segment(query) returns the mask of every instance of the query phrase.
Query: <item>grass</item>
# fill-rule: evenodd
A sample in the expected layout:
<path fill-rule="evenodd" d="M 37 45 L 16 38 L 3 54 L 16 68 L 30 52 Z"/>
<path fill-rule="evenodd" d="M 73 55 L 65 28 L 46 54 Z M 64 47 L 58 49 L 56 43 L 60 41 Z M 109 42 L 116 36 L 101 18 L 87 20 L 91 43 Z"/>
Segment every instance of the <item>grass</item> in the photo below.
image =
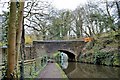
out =
<path fill-rule="evenodd" d="M 53 56 L 54 57 L 55 57 L 59 54 L 60 54 L 58 51 L 54 53 Z"/>
<path fill-rule="evenodd" d="M 68 80 L 68 78 L 64 71 L 60 68 L 60 67 L 56 62 L 57 69 L 58 67 L 62 76 L 62 79 L 64 80 Z"/>

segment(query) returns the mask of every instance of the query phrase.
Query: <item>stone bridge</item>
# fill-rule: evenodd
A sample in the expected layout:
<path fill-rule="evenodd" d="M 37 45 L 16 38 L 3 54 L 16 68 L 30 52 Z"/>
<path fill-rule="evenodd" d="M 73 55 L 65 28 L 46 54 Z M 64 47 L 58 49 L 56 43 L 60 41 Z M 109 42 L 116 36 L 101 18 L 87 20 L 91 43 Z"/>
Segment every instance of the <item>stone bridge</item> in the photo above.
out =
<path fill-rule="evenodd" d="M 33 41 L 33 46 L 35 50 L 35 53 L 40 56 L 49 55 L 47 56 L 52 56 L 54 53 L 59 51 L 62 52 L 66 53 L 68 55 L 69 59 L 74 60 L 72 59 L 77 60 L 78 60 L 78 58 L 80 54 L 82 49 L 86 43 L 84 41 L 80 40 L 55 40 L 49 41 L 45 40 L 47 41 Z"/>

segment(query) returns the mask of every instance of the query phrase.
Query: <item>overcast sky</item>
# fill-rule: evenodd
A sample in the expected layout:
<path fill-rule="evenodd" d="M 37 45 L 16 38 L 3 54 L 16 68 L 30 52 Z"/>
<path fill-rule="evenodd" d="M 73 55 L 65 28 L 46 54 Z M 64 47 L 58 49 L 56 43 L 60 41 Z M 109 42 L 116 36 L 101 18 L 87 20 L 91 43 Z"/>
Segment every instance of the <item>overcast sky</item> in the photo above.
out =
<path fill-rule="evenodd" d="M 53 0 L 53 4 L 56 8 L 61 9 L 72 9 L 72 10 L 76 8 L 79 4 L 83 4 L 86 3 L 86 0 Z"/>
<path fill-rule="evenodd" d="M 58 9 L 72 9 L 72 10 L 76 8 L 79 4 L 83 4 L 87 1 L 85 0 L 44 0 L 42 1 L 47 1 L 52 2 L 53 6 L 57 8 Z M 0 0 L 0 3 L 2 1 L 3 2 L 10 1 L 8 0 Z M 5 7 L 4 9 L 0 9 L 0 13 L 3 11 L 1 10 L 5 10 Z M 2 7 L 1 3 L 0 6 L 1 7 Z M 30 0 L 28 0 L 28 1 L 29 1 Z"/>
<path fill-rule="evenodd" d="M 52 2 L 53 6 L 57 8 L 58 9 L 69 9 L 74 10 L 77 6 L 81 4 L 85 4 L 88 0 L 41 0 L 43 1 L 47 1 Z M 4 5 L 4 8 L 1 9 L 2 5 L 1 3 L 0 5 L 0 12 L 1 14 L 2 10 L 6 10 L 5 7 Z M 11 0 L 0 0 L 0 2 L 6 2 Z M 28 0 L 26 1 L 30 1 L 32 0 Z M 98 0 L 93 0 L 96 1 Z M 110 1 L 112 0 L 107 0 Z M 15 0 L 15 1 L 16 1 L 17 0 Z"/>

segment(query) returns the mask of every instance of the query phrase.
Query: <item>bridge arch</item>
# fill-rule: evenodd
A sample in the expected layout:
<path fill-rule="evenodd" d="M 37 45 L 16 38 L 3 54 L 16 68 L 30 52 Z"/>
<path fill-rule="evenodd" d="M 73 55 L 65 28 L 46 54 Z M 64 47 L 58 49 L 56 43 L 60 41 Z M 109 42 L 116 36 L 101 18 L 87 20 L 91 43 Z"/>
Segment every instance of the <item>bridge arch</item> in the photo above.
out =
<path fill-rule="evenodd" d="M 76 60 L 76 56 L 74 52 L 72 51 L 67 50 L 63 49 L 59 49 L 61 50 L 57 50 L 66 54 L 67 54 L 68 58 L 68 61 L 71 62 Z"/>

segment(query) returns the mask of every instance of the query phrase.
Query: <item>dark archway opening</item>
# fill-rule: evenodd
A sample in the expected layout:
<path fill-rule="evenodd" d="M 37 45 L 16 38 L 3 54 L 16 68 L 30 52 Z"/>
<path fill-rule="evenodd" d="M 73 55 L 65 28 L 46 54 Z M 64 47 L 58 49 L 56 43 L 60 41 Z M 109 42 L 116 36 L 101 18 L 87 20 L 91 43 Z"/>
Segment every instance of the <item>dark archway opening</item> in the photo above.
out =
<path fill-rule="evenodd" d="M 74 62 L 75 60 L 75 55 L 72 53 L 68 51 L 64 50 L 57 50 L 64 53 L 68 55 L 68 62 Z"/>

